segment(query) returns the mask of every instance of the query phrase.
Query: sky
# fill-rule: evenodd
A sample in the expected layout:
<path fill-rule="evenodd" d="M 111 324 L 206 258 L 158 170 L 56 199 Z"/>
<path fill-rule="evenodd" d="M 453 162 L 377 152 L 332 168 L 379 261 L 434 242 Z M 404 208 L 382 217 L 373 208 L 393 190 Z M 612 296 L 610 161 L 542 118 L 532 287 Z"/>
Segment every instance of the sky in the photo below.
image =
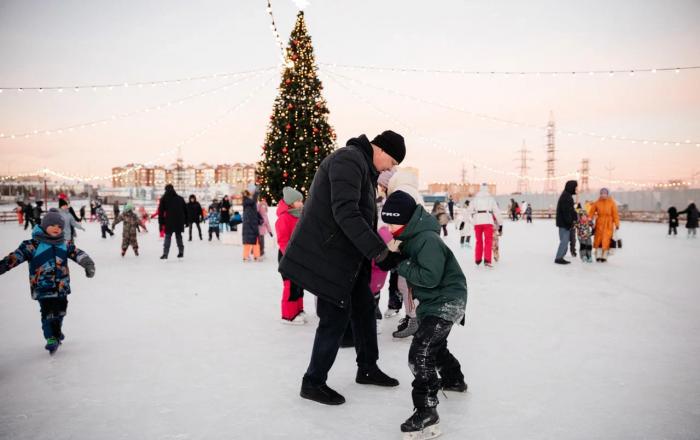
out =
<path fill-rule="evenodd" d="M 0 1 L 0 88 L 134 82 L 171 79 L 274 67 L 223 90 L 234 78 L 221 78 L 160 86 L 55 92 L 9 91 L 0 94 L 0 133 L 23 133 L 84 123 L 187 98 L 182 103 L 62 134 L 0 140 L 0 174 L 28 172 L 45 167 L 68 174 L 109 175 L 111 167 L 133 162 L 172 163 L 174 146 L 188 139 L 181 151 L 186 164 L 258 161 L 279 80 L 279 50 L 275 45 L 265 1 L 59 1 Z M 319 72 L 340 146 L 349 138 L 364 133 L 371 137 L 388 128 L 405 135 L 408 153 L 404 164 L 420 168 L 421 187 L 431 182 L 461 181 L 464 166 L 468 182 L 495 181 L 501 193 L 516 190 L 519 151 L 524 141 L 531 157 L 529 176 L 545 176 L 546 140 L 544 130 L 501 124 L 445 108 L 445 106 L 544 127 L 551 111 L 559 129 L 647 139 L 692 140 L 691 145 L 645 145 L 580 136 L 557 136 L 556 175 L 577 171 L 583 158 L 589 158 L 593 186 L 625 187 L 598 178 L 644 182 L 689 178 L 700 170 L 700 81 L 700 70 L 637 75 L 479 76 L 351 70 L 320 64 Z M 700 66 L 700 1 L 686 1 L 440 1 L 357 1 L 311 1 L 304 11 L 318 62 L 359 66 L 413 67 L 436 69 L 539 71 L 601 70 L 687 66 Z M 272 0 L 276 23 L 285 43 L 294 24 L 297 8 L 291 0 Z M 543 182 L 532 181 L 532 190 L 542 190 Z"/>

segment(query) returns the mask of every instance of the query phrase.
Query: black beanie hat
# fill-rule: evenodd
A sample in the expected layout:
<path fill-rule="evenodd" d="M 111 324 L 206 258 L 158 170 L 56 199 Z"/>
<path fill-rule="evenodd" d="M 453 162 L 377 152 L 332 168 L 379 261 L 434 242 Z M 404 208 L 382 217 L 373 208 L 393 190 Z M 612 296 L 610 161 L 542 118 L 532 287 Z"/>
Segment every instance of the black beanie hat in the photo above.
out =
<path fill-rule="evenodd" d="M 399 163 L 400 163 L 405 159 L 406 149 L 403 136 L 402 136 L 390 130 L 387 130 L 375 137 L 371 142 L 373 144 L 382 149 Z"/>
<path fill-rule="evenodd" d="M 388 224 L 400 225 L 404 225 L 408 224 L 417 206 L 415 201 L 412 196 L 402 191 L 394 191 L 387 199 L 382 209 L 381 217 L 384 222 Z"/>
<path fill-rule="evenodd" d="M 59 208 L 68 205 L 68 202 L 64 199 L 60 198 L 62 199 L 59 199 L 58 204 Z"/>

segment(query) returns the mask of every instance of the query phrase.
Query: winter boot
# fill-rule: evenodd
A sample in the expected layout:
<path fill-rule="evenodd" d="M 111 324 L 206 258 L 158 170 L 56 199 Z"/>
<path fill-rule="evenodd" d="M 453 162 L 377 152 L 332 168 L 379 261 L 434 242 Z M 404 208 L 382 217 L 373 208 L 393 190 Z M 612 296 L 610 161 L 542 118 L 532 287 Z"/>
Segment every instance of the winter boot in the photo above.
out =
<path fill-rule="evenodd" d="M 339 405 L 345 403 L 345 398 L 334 390 L 329 387 L 325 384 L 321 385 L 314 385 L 303 379 L 300 394 L 302 398 L 318 402 L 319 403 L 327 405 Z"/>
<path fill-rule="evenodd" d="M 401 431 L 405 433 L 403 438 L 406 440 L 418 440 L 431 439 L 437 437 L 442 434 L 439 428 L 439 416 L 435 407 L 431 408 L 416 408 L 414 414 L 401 425 Z"/>
<path fill-rule="evenodd" d="M 397 329 L 397 330 L 391 334 L 395 338 L 404 338 L 414 335 L 418 328 L 418 322 L 417 318 L 407 316 L 401 320 Z"/>
<path fill-rule="evenodd" d="M 180 250 L 177 256 L 177 258 L 183 258 L 184 256 L 184 250 Z"/>
<path fill-rule="evenodd" d="M 563 258 L 558 258 L 553 261 L 557 264 L 564 265 L 570 264 L 571 263 Z"/>
<path fill-rule="evenodd" d="M 165 254 L 164 254 L 159 258 L 162 260 L 164 260 L 168 258 L 169 257 Z"/>
<path fill-rule="evenodd" d="M 48 350 L 50 355 L 54 354 L 58 348 L 60 344 L 57 338 L 53 337 L 49 337 L 51 338 L 46 339 L 46 342 L 45 349 Z"/>
<path fill-rule="evenodd" d="M 440 388 L 445 391 L 460 392 L 467 392 L 468 386 L 463 379 L 448 379 L 442 378 L 440 381 Z"/>
<path fill-rule="evenodd" d="M 390 377 L 384 373 L 375 365 L 367 368 L 359 366 L 356 377 L 356 382 L 360 384 L 383 386 L 384 387 L 394 387 L 399 385 L 398 380 Z"/>

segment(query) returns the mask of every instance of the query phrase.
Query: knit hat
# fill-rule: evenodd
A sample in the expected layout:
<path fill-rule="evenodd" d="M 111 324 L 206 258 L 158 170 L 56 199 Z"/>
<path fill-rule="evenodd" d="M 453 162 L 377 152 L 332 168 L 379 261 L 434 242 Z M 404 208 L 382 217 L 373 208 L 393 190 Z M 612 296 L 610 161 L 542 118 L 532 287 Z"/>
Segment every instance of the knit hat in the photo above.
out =
<path fill-rule="evenodd" d="M 60 198 L 58 202 L 59 209 L 60 208 L 68 205 L 68 203 L 65 199 L 61 198 Z"/>
<path fill-rule="evenodd" d="M 65 229 L 65 222 L 63 217 L 59 211 L 55 208 L 51 208 L 44 216 L 41 222 L 41 226 L 45 231 L 49 226 L 53 226 L 55 225 L 59 226 L 63 229 Z"/>
<path fill-rule="evenodd" d="M 388 188 L 391 177 L 396 173 L 396 169 L 392 167 L 392 169 L 381 172 L 378 178 L 377 183 L 385 188 Z"/>
<path fill-rule="evenodd" d="M 387 224 L 402 225 L 408 224 L 417 206 L 415 200 L 408 194 L 402 191 L 397 190 L 388 197 L 383 207 L 381 215 L 382 220 Z"/>
<path fill-rule="evenodd" d="M 608 195 L 610 194 L 609 189 L 604 187 L 602 189 L 601 187 L 600 194 L 605 193 Z"/>
<path fill-rule="evenodd" d="M 371 143 L 382 149 L 399 163 L 400 163 L 405 159 L 406 149 L 403 136 L 402 136 L 390 130 L 387 130 L 374 138 Z"/>
<path fill-rule="evenodd" d="M 295 189 L 287 186 L 283 188 L 283 199 L 286 204 L 290 206 L 297 201 L 303 200 L 303 194 Z"/>
<path fill-rule="evenodd" d="M 124 212 L 127 212 L 133 210 L 134 208 L 133 204 L 131 202 L 127 202 L 124 207 Z"/>

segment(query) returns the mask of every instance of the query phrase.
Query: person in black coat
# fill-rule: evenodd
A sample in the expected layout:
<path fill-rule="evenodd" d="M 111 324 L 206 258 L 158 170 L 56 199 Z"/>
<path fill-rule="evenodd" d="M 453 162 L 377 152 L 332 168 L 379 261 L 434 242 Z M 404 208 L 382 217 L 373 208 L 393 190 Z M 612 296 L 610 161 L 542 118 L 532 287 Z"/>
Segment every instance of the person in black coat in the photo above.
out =
<path fill-rule="evenodd" d="M 32 229 L 33 229 L 36 223 L 33 216 L 34 214 L 34 209 L 31 203 L 32 202 L 28 202 L 24 204 L 23 209 L 25 222 L 24 226 L 24 230 L 26 230 L 31 224 Z"/>
<path fill-rule="evenodd" d="M 228 197 L 228 195 L 224 195 L 219 207 L 220 217 L 220 226 L 224 232 L 226 229 L 230 230 L 230 224 L 229 226 L 231 211 L 231 203 Z"/>
<path fill-rule="evenodd" d="M 668 209 L 669 221 L 669 226 L 668 235 L 677 235 L 677 228 L 679 224 L 679 215 L 676 207 L 673 206 Z"/>
<path fill-rule="evenodd" d="M 390 131 L 385 131 L 370 142 L 365 135 L 350 139 L 345 147 L 337 150 L 323 160 L 315 174 L 303 212 L 278 267 L 282 276 L 318 297 L 317 313 L 320 318 L 309 365 L 302 381 L 300 396 L 320 403 L 336 405 L 344 403 L 344 397 L 326 385 L 327 375 L 335 360 L 341 339 L 349 321 L 352 325 L 358 366 L 356 382 L 384 386 L 398 386 L 398 381 L 384 374 L 377 366 L 378 354 L 374 300 L 369 285 L 372 258 L 385 271 L 398 265 L 397 254 L 390 253 L 386 245 L 376 232 L 377 220 L 376 193 L 379 172 L 390 169 L 405 158 L 405 144 L 402 136 Z"/>
<path fill-rule="evenodd" d="M 159 223 L 165 226 L 164 252 L 160 259 L 167 259 L 173 233 L 176 235 L 176 240 L 178 248 L 178 258 L 184 257 L 184 246 L 182 236 L 187 218 L 187 209 L 186 204 L 183 198 L 177 194 L 172 184 L 165 185 L 165 192 L 160 201 L 158 211 Z"/>
<path fill-rule="evenodd" d="M 196 196 L 193 194 L 189 196 L 189 201 L 187 204 L 187 221 L 189 233 L 189 240 L 187 241 L 192 241 L 192 228 L 193 224 L 196 225 L 199 235 L 200 241 L 203 239 L 200 224 L 203 220 L 203 216 L 201 204 L 197 201 Z"/>
<path fill-rule="evenodd" d="M 568 245 L 571 239 L 571 231 L 577 219 L 573 196 L 576 194 L 577 186 L 577 181 L 571 180 L 566 182 L 564 191 L 561 194 L 557 204 L 556 215 L 556 225 L 559 229 L 559 237 L 560 241 L 555 260 L 556 264 L 569 264 L 569 261 L 564 259 Z"/>
<path fill-rule="evenodd" d="M 254 192 L 252 194 L 248 189 L 242 192 L 243 203 L 242 228 L 243 260 L 248 261 L 252 251 L 255 261 L 260 261 L 261 255 L 259 243 L 259 225 L 260 225 L 257 208 L 257 204 L 258 192 L 253 188 Z"/>
<path fill-rule="evenodd" d="M 34 224 L 40 223 L 43 212 L 42 205 L 43 207 L 43 201 L 39 200 L 40 201 L 36 201 L 36 205 L 33 209 L 32 217 L 33 217 Z"/>
<path fill-rule="evenodd" d="M 696 207 L 695 203 L 691 202 L 685 210 L 678 212 L 678 215 L 686 214 L 687 218 L 686 223 L 686 227 L 688 230 L 688 237 L 697 237 L 697 230 L 699 223 L 700 213 Z"/>

